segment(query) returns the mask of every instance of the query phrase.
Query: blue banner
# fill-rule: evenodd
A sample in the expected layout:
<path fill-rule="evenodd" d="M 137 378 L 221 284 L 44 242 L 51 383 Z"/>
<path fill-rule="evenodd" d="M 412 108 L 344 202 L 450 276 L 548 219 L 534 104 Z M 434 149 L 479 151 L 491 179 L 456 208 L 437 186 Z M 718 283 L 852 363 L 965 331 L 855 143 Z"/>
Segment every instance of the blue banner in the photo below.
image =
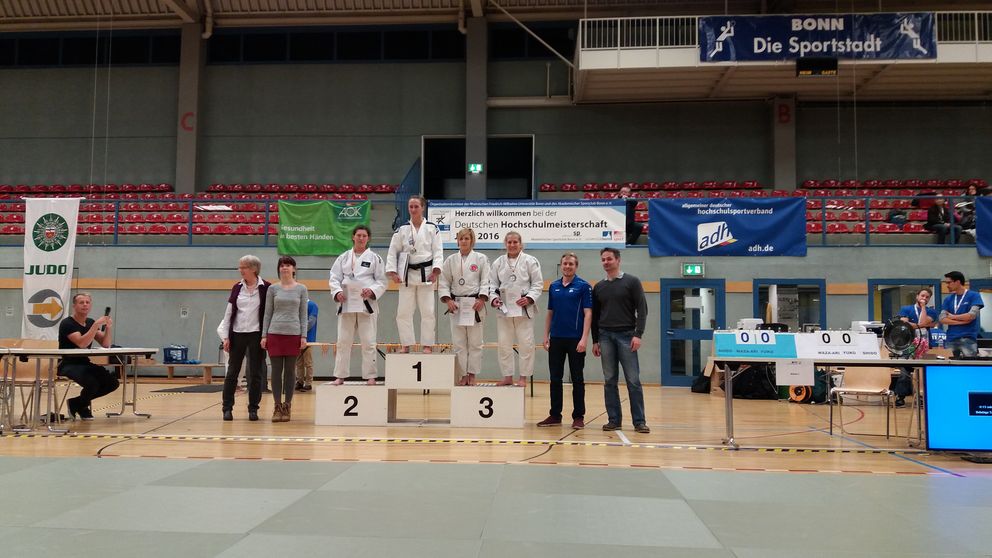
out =
<path fill-rule="evenodd" d="M 649 203 L 649 251 L 651 256 L 805 256 L 807 251 L 805 224 L 805 198 L 759 199 L 725 199 L 652 199 Z"/>
<path fill-rule="evenodd" d="M 986 197 L 980 196 L 975 198 L 976 236 L 977 251 L 980 256 L 992 256 L 992 197 Z"/>
<path fill-rule="evenodd" d="M 884 13 L 878 14 L 756 16 L 716 16 L 699 18 L 700 61 L 706 62 L 751 61 L 782 61 L 805 57 L 823 57 L 849 59 L 879 59 L 896 60 L 936 58 L 935 19 L 933 13 Z"/>

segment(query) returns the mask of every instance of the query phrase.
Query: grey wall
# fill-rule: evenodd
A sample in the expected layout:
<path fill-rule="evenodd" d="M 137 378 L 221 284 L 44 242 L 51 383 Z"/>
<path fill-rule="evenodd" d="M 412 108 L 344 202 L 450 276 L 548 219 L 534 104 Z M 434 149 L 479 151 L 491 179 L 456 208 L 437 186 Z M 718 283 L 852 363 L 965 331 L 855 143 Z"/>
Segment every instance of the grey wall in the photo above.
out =
<path fill-rule="evenodd" d="M 536 133 L 536 170 L 538 182 L 635 181 L 755 179 L 768 184 L 772 176 L 770 120 L 766 102 L 744 103 L 690 103 L 623 105 L 583 105 L 562 108 L 518 109 L 492 109 L 489 118 L 490 134 Z"/>
<path fill-rule="evenodd" d="M 0 70 L 0 181 L 7 183 L 79 183 L 172 182 L 175 174 L 175 153 L 178 73 L 176 66 L 139 68 L 115 67 L 111 69 L 36 69 Z"/>
<path fill-rule="evenodd" d="M 948 270 L 959 269 L 972 279 L 992 275 L 987 262 L 968 249 L 851 248 L 811 248 L 806 258 L 704 258 L 708 278 L 749 282 L 754 278 L 826 278 L 828 285 L 841 283 L 865 285 L 869 277 L 905 277 L 938 278 Z M 226 291 L 186 291 L 94 290 L 94 309 L 112 305 L 117 326 L 116 341 L 120 345 L 161 347 L 173 343 L 189 345 L 193 357 L 199 344 L 200 322 L 206 314 L 202 361 L 216 361 L 218 339 L 215 332 L 226 305 Z M 225 279 L 235 283 L 237 259 L 245 253 L 254 253 L 263 259 L 263 277 L 273 278 L 276 255 L 274 248 L 207 248 L 77 247 L 76 261 L 78 278 Z M 657 383 L 660 379 L 660 300 L 657 294 L 648 294 L 649 318 L 640 357 L 645 382 Z M 679 277 L 679 258 L 649 258 L 645 249 L 633 248 L 623 252 L 623 269 L 647 281 Z M 868 318 L 868 298 L 863 295 L 829 295 L 827 301 L 829 328 L 847 328 L 852 320 Z M 21 290 L 1 289 L 0 294 L 0 337 L 20 336 Z M 317 336 L 322 342 L 336 339 L 335 310 L 326 289 L 312 295 L 322 311 Z M 299 257 L 299 278 L 324 285 L 332 258 Z M 397 295 L 393 290 L 384 297 L 379 328 L 380 341 L 396 341 L 398 337 L 394 319 Z M 752 294 L 729 294 L 727 298 L 727 321 L 731 328 L 739 318 L 752 317 Z M 0 278 L 21 277 L 22 249 L 18 247 L 0 247 Z M 602 277 L 597 251 L 580 251 L 579 275 L 596 281 Z M 555 277 L 560 251 L 536 251 L 531 253 L 540 259 L 546 280 Z M 317 355 L 315 364 L 317 376 L 329 376 L 334 365 L 331 356 Z M 487 378 L 499 377 L 495 351 L 487 350 L 483 375 Z M 594 381 L 603 379 L 598 359 L 588 358 L 586 377 Z M 542 340 L 546 298 L 539 301 L 541 312 L 535 322 L 535 341 Z M 546 353 L 537 352 L 536 378 L 548 378 Z M 450 339 L 447 319 L 438 315 L 438 341 L 447 343 Z M 495 316 L 488 316 L 484 338 L 491 342 L 497 340 Z M 180 318 L 180 307 L 190 308 L 189 318 Z M 359 359 L 355 356 L 352 369 L 357 373 Z M 382 254 L 385 248 L 380 246 L 373 249 Z M 5 317 L 9 306 L 14 316 Z"/>
<path fill-rule="evenodd" d="M 207 66 L 201 121 L 200 182 L 378 182 L 398 183 L 421 153 L 421 134 L 464 134 L 464 63 L 430 63 L 426 64 L 343 64 Z"/>
<path fill-rule="evenodd" d="M 896 105 L 864 104 L 857 106 L 800 105 L 797 109 L 797 170 L 799 179 L 848 178 L 866 179 L 875 178 L 991 178 L 992 174 L 992 159 L 988 156 L 992 134 L 992 105 L 941 105 L 929 103 Z"/>

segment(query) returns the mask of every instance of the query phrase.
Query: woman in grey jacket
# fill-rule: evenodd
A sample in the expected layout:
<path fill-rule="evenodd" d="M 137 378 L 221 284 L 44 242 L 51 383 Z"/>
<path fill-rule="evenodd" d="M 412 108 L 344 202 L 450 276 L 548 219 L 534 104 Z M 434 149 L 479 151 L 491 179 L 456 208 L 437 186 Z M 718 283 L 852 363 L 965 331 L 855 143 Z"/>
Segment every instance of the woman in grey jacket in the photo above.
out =
<path fill-rule="evenodd" d="M 296 263 L 292 257 L 281 256 L 278 261 L 279 282 L 270 286 L 266 297 L 261 342 L 261 347 L 267 350 L 272 364 L 272 392 L 275 404 L 271 422 L 289 422 L 291 413 L 291 403 L 294 391 L 296 361 L 302 349 L 306 346 L 308 289 L 295 281 Z"/>

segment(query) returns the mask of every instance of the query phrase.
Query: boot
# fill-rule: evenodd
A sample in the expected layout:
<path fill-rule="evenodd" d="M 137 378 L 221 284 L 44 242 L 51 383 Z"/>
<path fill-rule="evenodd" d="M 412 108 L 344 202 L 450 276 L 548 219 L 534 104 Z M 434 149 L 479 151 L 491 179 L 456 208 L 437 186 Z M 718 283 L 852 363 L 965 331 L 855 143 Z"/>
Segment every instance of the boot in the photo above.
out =
<path fill-rule="evenodd" d="M 274 423 L 283 421 L 283 404 L 279 403 L 275 403 L 271 421 Z"/>
<path fill-rule="evenodd" d="M 289 422 L 291 415 L 291 402 L 287 402 L 282 404 L 282 415 L 281 422 Z"/>

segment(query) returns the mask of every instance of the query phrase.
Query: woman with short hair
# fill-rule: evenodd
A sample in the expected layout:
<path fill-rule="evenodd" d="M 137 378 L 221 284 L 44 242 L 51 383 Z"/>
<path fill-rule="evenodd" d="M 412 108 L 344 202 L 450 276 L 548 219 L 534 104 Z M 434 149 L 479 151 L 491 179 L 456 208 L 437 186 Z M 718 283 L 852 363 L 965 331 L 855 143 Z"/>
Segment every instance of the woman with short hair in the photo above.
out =
<path fill-rule="evenodd" d="M 264 380 L 263 376 L 265 353 L 261 345 L 261 327 L 269 283 L 260 278 L 261 260 L 253 255 L 246 255 L 239 259 L 238 269 L 242 279 L 232 287 L 223 319 L 217 329 L 218 336 L 223 340 L 223 350 L 229 353 L 229 360 L 223 388 L 222 401 L 223 421 L 233 421 L 233 409 L 235 392 L 243 361 L 247 353 L 248 412 L 249 420 L 258 421 L 258 411 Z"/>
<path fill-rule="evenodd" d="M 475 380 L 481 369 L 483 342 L 483 332 L 485 313 L 485 305 L 489 295 L 490 265 L 487 256 L 473 250 L 476 240 L 474 231 L 470 228 L 463 228 L 457 233 L 456 238 L 459 251 L 446 259 L 442 267 L 438 291 L 440 300 L 447 305 L 450 316 L 451 337 L 459 385 L 475 385 Z M 474 316 L 471 324 L 460 323 L 461 309 L 465 304 L 471 304 Z"/>
<path fill-rule="evenodd" d="M 522 251 L 524 246 L 521 235 L 515 231 L 509 231 L 504 238 L 506 254 L 499 256 L 492 265 L 490 275 L 490 304 L 497 309 L 498 343 L 498 359 L 503 378 L 499 385 L 514 385 L 514 341 L 518 347 L 520 376 L 515 385 L 526 387 L 528 378 L 533 375 L 535 347 L 534 343 L 533 318 L 537 312 L 536 302 L 543 291 L 543 279 L 539 262 L 536 258 Z"/>

